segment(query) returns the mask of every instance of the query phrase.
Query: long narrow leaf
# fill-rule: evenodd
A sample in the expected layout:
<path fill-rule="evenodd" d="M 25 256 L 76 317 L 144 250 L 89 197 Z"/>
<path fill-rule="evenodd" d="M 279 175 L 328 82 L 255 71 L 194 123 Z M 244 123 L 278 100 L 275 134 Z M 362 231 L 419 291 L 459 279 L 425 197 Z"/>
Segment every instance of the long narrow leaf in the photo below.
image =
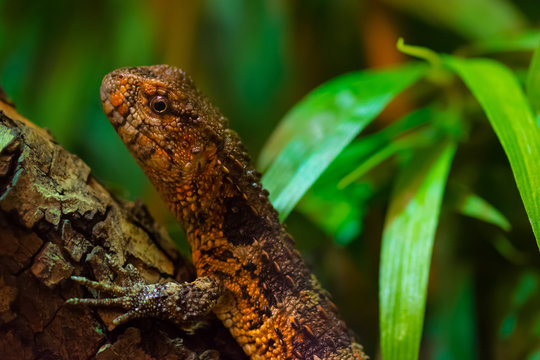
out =
<path fill-rule="evenodd" d="M 435 141 L 436 137 L 432 128 L 427 128 L 412 132 L 401 137 L 390 143 L 368 157 L 357 167 L 343 178 L 337 185 L 338 189 L 341 189 L 356 181 L 366 173 L 373 168 L 400 151 L 415 147 L 425 146 Z"/>
<path fill-rule="evenodd" d="M 540 124 L 537 119 L 540 119 L 540 39 L 538 39 L 537 44 L 529 68 L 527 76 L 526 86 L 527 96 L 531 105 L 538 124 Z"/>
<path fill-rule="evenodd" d="M 453 207 L 463 215 L 478 219 L 497 226 L 506 231 L 511 231 L 511 225 L 507 218 L 503 214 L 487 201 L 479 196 L 465 189 L 457 187 L 452 187 L 450 193 L 452 194 L 451 199 Z"/>
<path fill-rule="evenodd" d="M 298 204 L 296 209 L 316 224 L 339 244 L 346 245 L 359 236 L 362 230 L 363 218 L 366 212 L 367 202 L 377 190 L 378 186 L 384 186 L 384 182 L 375 182 L 371 179 L 363 179 L 358 183 L 352 184 L 343 189 L 338 189 L 337 184 L 341 178 L 345 176 L 358 164 L 364 163 L 369 156 L 380 149 L 390 145 L 399 137 L 429 122 L 436 113 L 435 107 L 431 106 L 415 111 L 394 122 L 380 131 L 357 140 L 344 149 L 313 185 Z"/>
<path fill-rule="evenodd" d="M 422 19 L 437 26 L 448 28 L 470 39 L 485 39 L 492 38 L 510 33 L 514 33 L 524 28 L 525 22 L 525 18 L 516 5 L 508 0 L 441 0 L 437 1 L 429 0 L 383 0 L 387 3 L 412 14 L 417 17 Z"/>
<path fill-rule="evenodd" d="M 280 214 L 280 219 L 284 220 L 296 204 L 313 183 L 343 149 L 348 144 L 354 139 L 361 130 L 375 118 L 394 97 L 414 82 L 423 74 L 426 67 L 415 64 L 411 64 L 400 68 L 376 72 L 358 72 L 342 76 L 323 85 L 315 90 L 291 110 L 263 150 L 260 161 L 261 168 L 267 167 L 270 162 L 275 159 L 263 178 L 263 183 L 270 193 L 270 199 Z"/>
<path fill-rule="evenodd" d="M 401 171 L 393 193 L 384 228 L 382 245 L 379 284 L 381 340 L 382 355 L 384 360 L 417 360 L 422 330 L 428 279 L 433 243 L 447 177 L 456 147 L 454 142 L 447 141 L 435 151 L 431 149 L 416 154 Z"/>
<path fill-rule="evenodd" d="M 516 78 L 506 67 L 499 63 L 488 59 L 471 59 L 467 60 L 449 56 L 444 56 L 445 63 L 458 73 L 482 106 L 509 160 L 515 180 L 535 235 L 539 249 L 540 247 L 540 130 L 534 119 L 524 94 Z"/>
<path fill-rule="evenodd" d="M 499 254 L 505 258 L 509 261 L 517 265 L 523 265 L 530 261 L 530 254 L 522 251 L 516 248 L 508 238 L 502 234 L 497 235 L 497 236 L 490 238 L 490 240 L 495 249 L 499 252 Z"/>
<path fill-rule="evenodd" d="M 540 38 L 540 32 L 537 30 L 528 30 L 515 35 L 507 37 L 492 37 L 473 45 L 469 50 L 474 53 L 495 53 L 500 52 L 523 51 L 531 51 L 537 48 Z"/>
<path fill-rule="evenodd" d="M 350 172 L 352 168 L 362 162 L 373 153 L 388 145 L 404 134 L 413 130 L 413 129 L 430 122 L 436 114 L 436 110 L 434 106 L 430 106 L 416 110 L 377 132 L 358 139 L 345 148 L 319 178 L 314 186 L 320 185 L 321 183 L 334 185 Z"/>

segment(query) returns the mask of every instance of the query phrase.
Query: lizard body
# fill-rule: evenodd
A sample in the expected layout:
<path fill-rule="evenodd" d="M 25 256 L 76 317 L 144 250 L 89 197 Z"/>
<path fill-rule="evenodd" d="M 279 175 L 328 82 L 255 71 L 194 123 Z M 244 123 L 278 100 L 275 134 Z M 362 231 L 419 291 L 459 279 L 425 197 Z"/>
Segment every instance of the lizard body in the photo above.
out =
<path fill-rule="evenodd" d="M 190 284 L 171 283 L 152 285 L 143 284 L 129 289 L 92 282 L 83 278 L 75 278 L 83 284 L 121 295 L 115 299 L 72 299 L 71 303 L 84 303 L 92 305 L 115 305 L 125 307 L 128 312 L 118 319 L 117 323 L 144 316 L 167 318 L 180 324 L 193 320 L 211 311 L 216 314 L 251 359 L 365 359 L 362 347 L 355 342 L 345 324 L 338 318 L 336 307 L 305 265 L 290 236 L 281 224 L 260 183 L 260 175 L 255 170 L 237 134 L 229 128 L 227 119 L 197 89 L 190 78 L 179 69 L 165 65 L 119 69 L 105 76 L 101 89 L 101 97 L 105 113 L 121 138 L 165 201 L 186 232 L 198 278 Z"/>

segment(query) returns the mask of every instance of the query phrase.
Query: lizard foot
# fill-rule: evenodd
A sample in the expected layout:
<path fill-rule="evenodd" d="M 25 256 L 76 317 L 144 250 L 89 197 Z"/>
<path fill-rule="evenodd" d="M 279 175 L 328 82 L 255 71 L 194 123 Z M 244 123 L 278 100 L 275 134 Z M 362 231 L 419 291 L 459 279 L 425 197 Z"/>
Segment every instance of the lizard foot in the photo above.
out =
<path fill-rule="evenodd" d="M 73 276 L 72 280 L 84 286 L 113 295 L 116 297 L 95 299 L 87 298 L 73 298 L 66 301 L 67 304 L 106 307 L 119 307 L 127 311 L 112 321 L 116 326 L 131 320 L 144 317 L 156 317 L 170 320 L 182 326 L 200 320 L 210 312 L 221 296 L 222 292 L 221 288 L 215 280 L 205 277 L 201 277 L 190 283 L 183 283 L 171 282 L 155 284 L 146 284 L 142 281 L 138 281 L 129 286 L 121 286 L 93 281 L 83 277 Z"/>

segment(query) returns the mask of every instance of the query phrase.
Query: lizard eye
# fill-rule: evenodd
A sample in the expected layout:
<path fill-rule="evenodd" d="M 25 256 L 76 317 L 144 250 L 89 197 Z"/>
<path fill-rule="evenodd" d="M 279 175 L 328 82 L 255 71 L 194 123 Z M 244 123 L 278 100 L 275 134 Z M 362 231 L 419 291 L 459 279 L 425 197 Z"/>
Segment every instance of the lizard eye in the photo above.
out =
<path fill-rule="evenodd" d="M 168 100 L 166 97 L 162 96 L 156 96 L 151 100 L 150 105 L 152 109 L 155 113 L 160 114 L 164 112 L 168 109 Z"/>

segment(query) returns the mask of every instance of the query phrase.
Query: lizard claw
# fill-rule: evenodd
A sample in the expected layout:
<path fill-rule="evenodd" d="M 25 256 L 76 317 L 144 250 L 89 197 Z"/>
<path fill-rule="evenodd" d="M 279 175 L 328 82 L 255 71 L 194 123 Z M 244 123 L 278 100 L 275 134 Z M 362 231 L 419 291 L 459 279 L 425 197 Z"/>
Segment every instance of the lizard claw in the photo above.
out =
<path fill-rule="evenodd" d="M 114 319 L 113 324 L 119 325 L 133 319 L 145 317 L 157 317 L 167 319 L 180 324 L 196 320 L 208 314 L 220 298 L 222 290 L 218 283 L 207 278 L 200 278 L 191 283 L 185 283 L 181 284 L 174 282 L 155 284 L 146 284 L 142 282 L 138 282 L 129 286 L 120 286 L 93 281 L 84 277 L 72 276 L 73 280 L 81 285 L 118 296 L 110 298 L 90 299 L 73 298 L 66 301 L 67 304 L 75 305 L 107 307 L 118 307 L 124 309 L 125 313 Z"/>
<path fill-rule="evenodd" d="M 89 280 L 88 278 L 77 276 L 71 276 L 71 279 L 81 285 L 100 291 L 117 295 L 122 295 L 126 293 L 126 287 L 124 287 L 112 284 L 106 284 L 106 283 Z"/>
<path fill-rule="evenodd" d="M 79 284 L 98 291 L 108 293 L 114 296 L 109 298 L 71 298 L 66 301 L 66 304 L 78 306 L 112 307 L 128 309 L 129 311 L 119 316 L 113 320 L 113 324 L 117 326 L 130 320 L 140 317 L 145 314 L 138 314 L 138 307 L 133 308 L 135 301 L 142 291 L 144 293 L 144 288 L 150 286 L 143 283 L 132 284 L 132 286 L 120 286 L 91 280 L 85 277 L 76 276 L 72 276 L 71 279 Z"/>

